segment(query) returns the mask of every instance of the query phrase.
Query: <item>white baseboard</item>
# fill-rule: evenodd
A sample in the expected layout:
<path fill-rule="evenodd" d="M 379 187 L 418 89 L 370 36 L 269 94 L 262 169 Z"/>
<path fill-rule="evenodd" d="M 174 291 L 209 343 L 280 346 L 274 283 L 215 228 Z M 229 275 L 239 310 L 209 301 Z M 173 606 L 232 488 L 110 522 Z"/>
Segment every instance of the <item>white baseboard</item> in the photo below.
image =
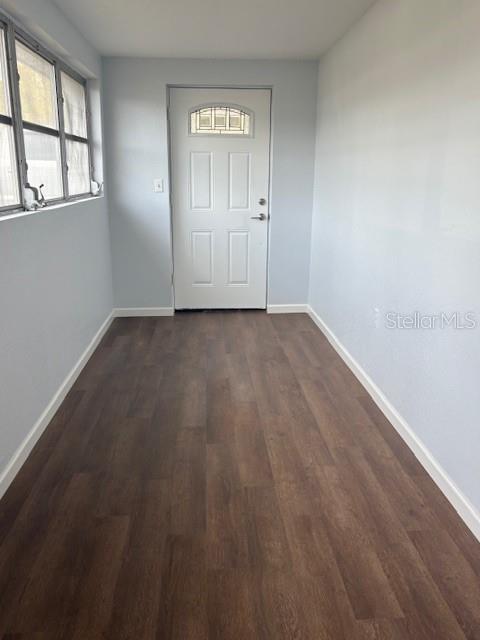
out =
<path fill-rule="evenodd" d="M 153 317 L 174 316 L 174 307 L 148 307 L 146 308 L 117 308 L 113 309 L 113 317 Z"/>
<path fill-rule="evenodd" d="M 114 315 L 110 313 L 89 344 L 63 382 L 58 390 L 50 401 L 46 408 L 26 437 L 16 451 L 5 468 L 0 474 L 0 498 L 2 497 L 26 460 L 28 456 L 53 417 L 89 359 L 98 345 L 111 324 Z"/>
<path fill-rule="evenodd" d="M 309 306 L 305 304 L 292 304 L 288 305 L 267 305 L 267 314 L 286 314 L 305 313 L 309 313 Z"/>
<path fill-rule="evenodd" d="M 448 475 L 402 416 L 398 412 L 381 390 L 362 368 L 331 330 L 310 306 L 308 312 L 311 318 L 319 328 L 342 359 L 347 365 L 375 402 L 379 408 L 396 430 L 436 484 L 458 513 L 464 522 L 480 542 L 480 514 Z"/>

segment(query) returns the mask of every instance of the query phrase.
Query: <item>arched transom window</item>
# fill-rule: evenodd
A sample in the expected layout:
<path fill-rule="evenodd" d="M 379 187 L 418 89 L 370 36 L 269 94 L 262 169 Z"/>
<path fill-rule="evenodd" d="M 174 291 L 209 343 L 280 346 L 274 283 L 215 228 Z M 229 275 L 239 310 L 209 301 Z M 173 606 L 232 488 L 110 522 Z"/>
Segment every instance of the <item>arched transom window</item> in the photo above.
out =
<path fill-rule="evenodd" d="M 228 135 L 251 136 L 253 127 L 253 117 L 251 114 L 239 107 L 223 105 L 209 105 L 197 108 L 190 112 L 190 133 L 193 135 Z"/>

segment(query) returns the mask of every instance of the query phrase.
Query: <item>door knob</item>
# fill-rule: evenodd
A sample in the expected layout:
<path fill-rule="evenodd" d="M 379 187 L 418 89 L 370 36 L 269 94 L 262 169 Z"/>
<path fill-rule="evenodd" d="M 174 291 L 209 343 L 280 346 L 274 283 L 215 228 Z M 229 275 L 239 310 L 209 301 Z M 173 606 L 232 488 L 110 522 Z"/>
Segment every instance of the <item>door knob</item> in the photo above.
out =
<path fill-rule="evenodd" d="M 256 216 L 252 216 L 251 219 L 254 220 L 264 221 L 267 217 L 264 213 L 262 213 Z"/>

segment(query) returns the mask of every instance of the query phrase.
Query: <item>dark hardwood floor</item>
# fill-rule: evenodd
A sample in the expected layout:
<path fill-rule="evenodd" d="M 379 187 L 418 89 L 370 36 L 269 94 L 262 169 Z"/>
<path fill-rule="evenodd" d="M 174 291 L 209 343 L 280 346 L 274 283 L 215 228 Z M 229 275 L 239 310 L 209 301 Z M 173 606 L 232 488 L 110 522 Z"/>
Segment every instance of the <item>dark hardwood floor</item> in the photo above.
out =
<path fill-rule="evenodd" d="M 179 314 L 173 318 L 116 319 L 1 503 L 0 519 L 0 637 L 4 640 L 205 640 L 406 640 L 480 640 L 480 547 L 388 422 L 306 315 L 270 316 L 257 312 Z"/>

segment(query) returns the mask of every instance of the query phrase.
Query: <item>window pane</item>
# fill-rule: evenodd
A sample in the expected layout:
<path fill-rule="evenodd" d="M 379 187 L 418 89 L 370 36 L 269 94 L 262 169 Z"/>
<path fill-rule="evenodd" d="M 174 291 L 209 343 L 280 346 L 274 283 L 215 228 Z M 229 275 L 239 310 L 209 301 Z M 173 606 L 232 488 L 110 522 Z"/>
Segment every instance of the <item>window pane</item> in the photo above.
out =
<path fill-rule="evenodd" d="M 191 112 L 190 117 L 190 133 L 197 135 L 209 135 L 213 134 L 234 135 L 241 135 L 246 136 L 250 135 L 251 128 L 250 123 L 250 115 L 241 110 L 226 106 L 218 105 L 218 106 L 203 108 Z"/>
<path fill-rule="evenodd" d="M 68 140 L 66 142 L 68 173 L 69 195 L 77 195 L 89 193 L 91 189 L 90 182 L 88 145 L 84 143 Z"/>
<path fill-rule="evenodd" d="M 28 178 L 29 182 L 32 186 L 37 187 L 44 183 L 43 192 L 47 200 L 63 197 L 62 176 L 61 167 L 60 144 L 60 140 L 56 137 L 24 129 L 25 149 L 28 168 Z"/>
<path fill-rule="evenodd" d="M 212 109 L 203 109 L 198 112 L 199 116 L 199 128 L 202 129 L 210 129 L 212 125 Z"/>
<path fill-rule="evenodd" d="M 238 130 L 242 128 L 242 123 L 241 112 L 237 110 L 233 109 L 230 109 L 229 114 L 229 128 L 232 130 Z"/>
<path fill-rule="evenodd" d="M 13 129 L 10 125 L 0 124 L 0 207 L 12 206 L 19 204 L 19 195 L 17 175 L 16 157 L 13 133 Z"/>
<path fill-rule="evenodd" d="M 65 129 L 66 133 L 72 134 L 80 137 L 87 138 L 86 106 L 85 89 L 83 85 L 73 79 L 68 75 L 62 72 L 61 79 L 64 103 L 64 109 Z"/>
<path fill-rule="evenodd" d="M 23 120 L 58 130 L 58 120 L 56 94 L 55 74 L 53 65 L 17 40 L 16 46 L 18 69 L 20 80 L 20 95 Z"/>
<path fill-rule="evenodd" d="M 5 37 L 4 30 L 0 27 L 0 114 L 10 116 L 11 114 L 9 96 L 8 77 L 6 59 Z"/>
<path fill-rule="evenodd" d="M 227 110 L 223 108 L 216 108 L 215 111 L 215 121 L 214 128 L 217 129 L 225 129 L 226 127 L 227 114 Z"/>

